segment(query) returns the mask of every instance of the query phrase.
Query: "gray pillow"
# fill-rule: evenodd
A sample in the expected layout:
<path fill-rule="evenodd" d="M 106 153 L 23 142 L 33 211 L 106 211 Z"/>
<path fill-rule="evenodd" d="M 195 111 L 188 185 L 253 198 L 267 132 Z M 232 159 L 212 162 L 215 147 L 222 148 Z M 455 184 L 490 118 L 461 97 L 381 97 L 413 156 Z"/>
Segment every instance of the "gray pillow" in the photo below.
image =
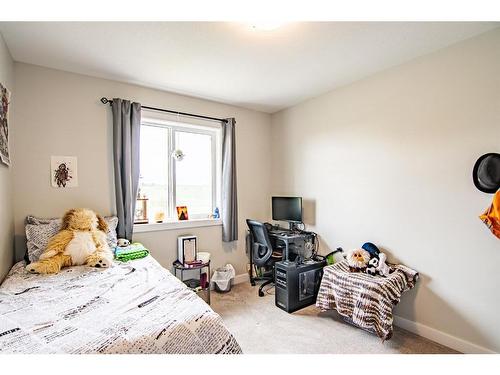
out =
<path fill-rule="evenodd" d="M 46 248 L 50 239 L 59 232 L 61 226 L 62 220 L 61 218 L 49 219 L 37 218 L 29 215 L 26 219 L 25 228 L 27 240 L 27 253 L 29 261 L 33 262 L 37 261 L 42 253 Z M 118 222 L 117 216 L 103 217 L 109 228 L 107 234 L 107 241 L 109 246 L 113 251 L 117 244 L 117 236 L 116 229 Z"/>

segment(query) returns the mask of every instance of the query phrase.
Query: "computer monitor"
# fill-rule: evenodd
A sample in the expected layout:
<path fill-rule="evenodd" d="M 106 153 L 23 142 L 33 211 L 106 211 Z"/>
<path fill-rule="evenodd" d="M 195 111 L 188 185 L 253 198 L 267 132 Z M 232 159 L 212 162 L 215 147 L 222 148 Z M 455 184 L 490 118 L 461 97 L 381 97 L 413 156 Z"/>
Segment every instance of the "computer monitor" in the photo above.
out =
<path fill-rule="evenodd" d="M 272 219 L 276 221 L 286 221 L 292 223 L 302 223 L 302 197 L 272 197 Z"/>

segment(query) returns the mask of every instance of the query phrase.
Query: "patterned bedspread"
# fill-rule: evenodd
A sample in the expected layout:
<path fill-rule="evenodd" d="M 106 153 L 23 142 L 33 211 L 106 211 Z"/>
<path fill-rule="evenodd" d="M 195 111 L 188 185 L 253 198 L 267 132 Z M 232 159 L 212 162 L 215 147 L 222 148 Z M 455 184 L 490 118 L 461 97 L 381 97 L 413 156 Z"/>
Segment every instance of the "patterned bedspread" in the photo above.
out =
<path fill-rule="evenodd" d="M 24 262 L 16 263 L 0 288 L 0 353 L 227 353 L 242 353 L 238 343 L 224 325 L 221 318 L 200 298 L 169 272 L 160 266 L 152 256 L 126 263 L 115 263 L 113 267 L 105 270 L 82 266 L 63 269 L 58 275 L 32 275 L 24 271 Z"/>
<path fill-rule="evenodd" d="M 388 277 L 372 276 L 365 273 L 350 273 L 346 260 L 324 268 L 324 272 L 316 302 L 316 306 L 323 310 L 335 309 L 346 321 L 366 330 L 376 333 L 383 340 L 390 339 L 393 331 L 392 325 L 393 321 L 392 308 L 398 303 L 403 292 L 414 287 L 418 277 L 417 272 L 403 265 L 391 265 L 392 272 Z"/>

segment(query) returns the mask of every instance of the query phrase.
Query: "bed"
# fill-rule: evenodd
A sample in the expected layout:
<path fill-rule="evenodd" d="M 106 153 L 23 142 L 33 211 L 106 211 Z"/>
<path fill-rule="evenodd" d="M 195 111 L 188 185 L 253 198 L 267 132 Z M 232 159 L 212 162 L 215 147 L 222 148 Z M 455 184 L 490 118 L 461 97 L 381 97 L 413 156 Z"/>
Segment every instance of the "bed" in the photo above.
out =
<path fill-rule="evenodd" d="M 220 316 L 216 313 L 200 298 L 150 256 L 126 263 L 115 262 L 112 268 L 104 270 L 83 266 L 66 268 L 56 275 L 31 275 L 24 270 L 25 261 L 16 263 L 0 287 L 0 353 L 135 353 L 232 354 L 241 353 L 240 346 L 225 326 Z"/>

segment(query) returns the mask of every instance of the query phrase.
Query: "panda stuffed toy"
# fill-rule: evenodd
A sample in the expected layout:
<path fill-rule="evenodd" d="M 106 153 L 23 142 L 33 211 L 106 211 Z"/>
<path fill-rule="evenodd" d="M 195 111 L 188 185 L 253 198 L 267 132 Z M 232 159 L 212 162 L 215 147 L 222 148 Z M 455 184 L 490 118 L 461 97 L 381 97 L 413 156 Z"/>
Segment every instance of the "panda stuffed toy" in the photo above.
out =
<path fill-rule="evenodd" d="M 379 258 L 375 256 L 369 260 L 367 267 L 365 271 L 366 273 L 371 275 L 374 276 L 378 274 L 377 268 L 379 264 Z"/>
<path fill-rule="evenodd" d="M 390 267 L 386 263 L 386 258 L 387 260 L 386 254 L 382 253 L 373 243 L 368 242 L 363 244 L 362 248 L 367 251 L 370 255 L 370 259 L 365 270 L 366 273 L 375 276 L 375 275 L 388 276 L 390 273 Z"/>

